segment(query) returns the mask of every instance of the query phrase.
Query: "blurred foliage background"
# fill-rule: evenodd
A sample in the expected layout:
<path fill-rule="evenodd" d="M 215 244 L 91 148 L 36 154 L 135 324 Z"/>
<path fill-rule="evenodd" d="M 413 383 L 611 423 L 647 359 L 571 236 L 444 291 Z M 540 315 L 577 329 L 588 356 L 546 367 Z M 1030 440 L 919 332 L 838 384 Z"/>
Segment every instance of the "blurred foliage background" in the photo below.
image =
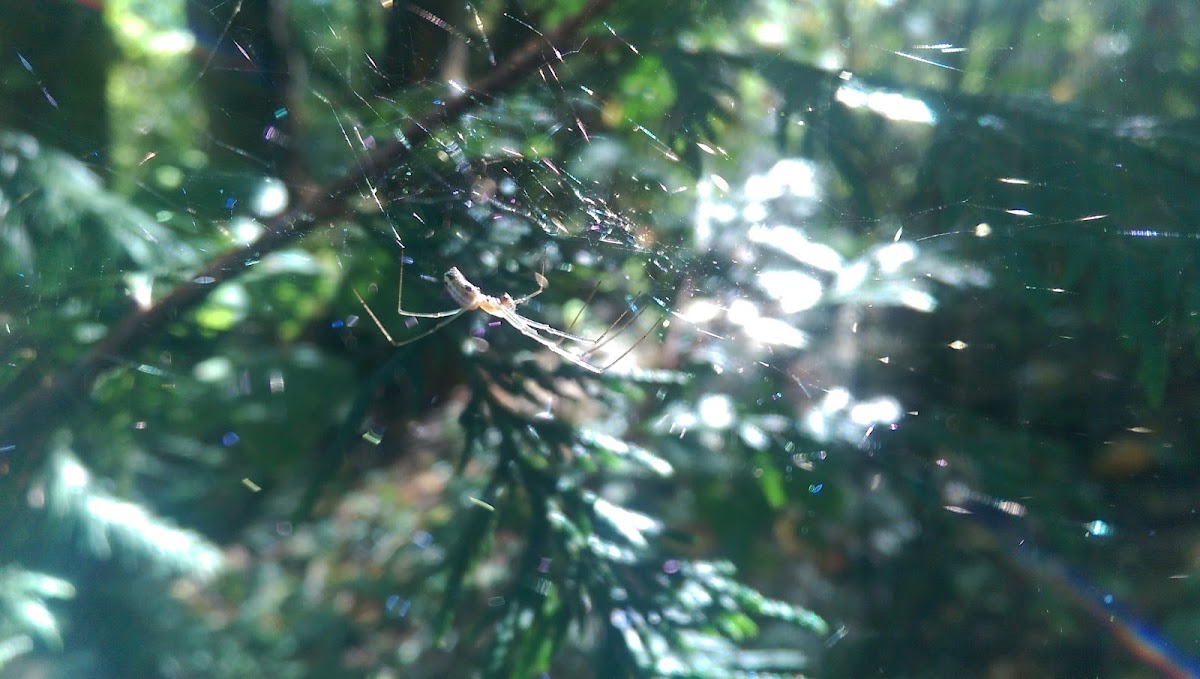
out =
<path fill-rule="evenodd" d="M 1103 677 L 1200 676 L 1200 539 L 1196 519 L 1199 347 L 1200 7 L 1175 1 L 637 2 L 632 0 L 310 1 L 0 0 L 0 677 Z M 440 277 L 452 266 L 493 296 L 541 292 L 506 319 L 476 311 L 408 344 L 439 322 L 394 314 L 401 278 L 404 310 L 454 311 Z"/>

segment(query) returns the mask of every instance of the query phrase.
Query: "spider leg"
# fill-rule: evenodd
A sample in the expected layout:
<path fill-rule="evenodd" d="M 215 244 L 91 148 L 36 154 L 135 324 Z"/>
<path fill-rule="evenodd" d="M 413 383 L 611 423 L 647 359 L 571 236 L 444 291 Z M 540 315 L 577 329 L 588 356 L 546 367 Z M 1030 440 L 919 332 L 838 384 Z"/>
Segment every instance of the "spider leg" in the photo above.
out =
<path fill-rule="evenodd" d="M 466 309 L 460 309 L 448 314 L 431 317 L 436 318 L 446 318 L 431 328 L 414 336 L 401 341 L 395 340 L 385 328 L 377 316 L 357 291 L 352 289 L 352 291 L 368 315 L 390 344 L 394 347 L 401 347 L 430 335 L 456 319 L 461 314 L 465 313 Z"/>
<path fill-rule="evenodd" d="M 398 313 L 402 316 L 408 317 L 437 319 L 438 318 L 444 318 L 456 316 L 466 310 L 462 308 L 441 312 L 427 313 L 411 312 L 400 309 L 398 309 Z"/>
<path fill-rule="evenodd" d="M 607 365 L 601 369 L 606 371 L 618 362 L 625 358 L 628 355 L 655 330 L 659 327 L 659 322 L 655 322 L 641 337 Z M 641 310 L 635 316 L 634 320 L 641 314 Z M 632 320 L 624 327 L 628 327 L 633 322 Z"/>
<path fill-rule="evenodd" d="M 598 280 L 593 286 L 589 294 L 574 316 L 566 327 L 568 330 L 574 328 L 577 323 L 578 323 L 584 312 L 591 304 L 600 286 L 600 282 Z"/>
<path fill-rule="evenodd" d="M 628 322 L 621 326 L 621 330 L 604 339 L 617 325 L 621 321 L 620 316 L 601 337 L 594 341 L 595 346 L 582 354 L 574 354 L 565 350 L 558 344 L 538 335 L 534 329 L 528 325 L 534 323 L 509 309 L 504 317 L 519 331 L 550 349 L 555 353 L 577 365 L 597 374 L 604 373 L 627 356 L 660 326 L 657 322 L 653 324 L 633 343 L 607 364 L 601 367 L 589 363 L 583 358 L 590 354 L 609 342 L 634 323 L 648 307 L 643 307 L 634 313 Z M 525 326 L 514 324 L 513 320 L 521 321 Z M 553 329 L 549 329 L 553 332 L 559 332 Z M 535 324 L 539 326 L 544 324 Z"/>
<path fill-rule="evenodd" d="M 613 324 L 608 327 L 598 338 L 592 339 L 576 335 L 524 317 L 514 310 L 513 313 L 519 317 L 528 325 L 541 331 L 560 338 L 584 344 L 595 345 L 585 353 L 594 351 L 613 339 L 617 335 L 636 321 L 644 310 L 643 306 L 624 325 L 620 325 L 621 321 L 630 314 L 628 310 L 624 311 Z M 539 286 L 537 290 L 527 295 L 512 301 L 513 308 L 520 305 L 544 291 L 549 284 L 543 275 L 534 274 Z M 582 306 L 570 325 L 575 325 L 583 311 Z M 592 291 L 588 298 L 588 303 L 595 294 L 598 284 Z"/>
<path fill-rule="evenodd" d="M 513 300 L 513 305 L 519 305 L 524 303 L 542 293 L 548 286 L 548 282 L 544 275 L 535 273 L 535 280 L 538 284 L 538 288 L 532 292 L 519 298 Z"/>
<path fill-rule="evenodd" d="M 526 322 L 544 332 L 564 339 L 586 344 L 591 344 L 592 347 L 583 352 L 584 356 L 591 354 L 620 335 L 634 324 L 647 307 L 637 307 L 637 302 L 643 297 L 639 295 L 631 305 L 637 309 L 628 320 L 622 326 L 622 320 L 631 315 L 629 309 L 625 309 L 615 321 L 598 337 L 594 339 L 585 338 L 524 318 Z M 573 328 L 592 301 L 598 290 L 601 283 L 597 282 L 592 288 L 587 298 L 567 327 Z M 540 288 L 534 293 L 514 302 L 514 307 L 541 292 L 549 284 L 543 276 L 536 277 Z M 543 275 L 545 268 L 545 260 L 543 260 Z"/>
<path fill-rule="evenodd" d="M 594 346 L 588 350 L 588 353 L 594 352 L 621 335 L 636 322 L 648 307 L 644 305 L 631 315 L 628 309 L 622 312 L 614 322 L 598 337 L 591 341 Z M 621 322 L 628 317 L 624 323 Z"/>
<path fill-rule="evenodd" d="M 595 344 L 596 340 L 574 335 L 557 329 L 542 323 L 534 321 L 523 316 L 516 312 L 512 312 L 521 318 L 528 325 L 536 329 L 561 338 L 584 344 Z"/>
<path fill-rule="evenodd" d="M 467 311 L 467 309 L 461 309 L 451 316 L 436 324 L 431 328 L 399 343 L 393 343 L 393 346 L 400 347 L 416 341 L 434 333 L 455 320 L 459 316 Z"/>
<path fill-rule="evenodd" d="M 430 313 L 414 312 L 403 310 L 402 305 L 402 295 L 404 272 L 404 261 L 401 257 L 398 281 L 397 308 L 397 314 L 402 316 L 422 318 L 443 318 L 456 316 L 457 314 L 461 313 L 462 309 L 449 310 L 444 312 L 434 312 Z"/>
<path fill-rule="evenodd" d="M 581 353 L 585 356 L 594 352 L 615 339 L 638 320 L 647 307 L 642 307 L 632 314 L 627 309 L 596 339 L 586 338 L 562 331 L 542 323 L 523 317 L 517 312 L 511 312 L 531 327 L 548 334 L 568 340 L 591 346 Z"/>
<path fill-rule="evenodd" d="M 539 341 L 550 350 L 563 358 L 580 367 L 590 372 L 597 374 L 601 374 L 610 366 L 602 367 L 595 366 L 589 363 L 582 358 L 563 349 L 557 344 L 541 338 Z"/>
<path fill-rule="evenodd" d="M 501 314 L 496 314 L 524 335 L 537 342 L 561 357 L 584 369 L 597 374 L 601 373 L 605 370 L 592 365 L 579 356 L 567 351 L 554 342 L 540 335 L 523 317 L 508 309 L 503 309 Z"/>

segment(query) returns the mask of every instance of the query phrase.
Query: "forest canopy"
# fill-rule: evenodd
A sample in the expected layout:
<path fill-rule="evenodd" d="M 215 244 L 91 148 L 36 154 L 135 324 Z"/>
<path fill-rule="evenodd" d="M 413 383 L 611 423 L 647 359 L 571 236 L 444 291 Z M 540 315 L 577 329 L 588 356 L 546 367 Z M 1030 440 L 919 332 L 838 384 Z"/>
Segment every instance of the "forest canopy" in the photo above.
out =
<path fill-rule="evenodd" d="M 1200 284 L 1196 273 L 1200 9 L 1169 1 L 773 2 L 570 0 L 187 2 L 0 1 L 0 677 L 797 677 L 1200 676 L 1200 592 L 1193 585 L 1200 545 L 1194 513 Z"/>

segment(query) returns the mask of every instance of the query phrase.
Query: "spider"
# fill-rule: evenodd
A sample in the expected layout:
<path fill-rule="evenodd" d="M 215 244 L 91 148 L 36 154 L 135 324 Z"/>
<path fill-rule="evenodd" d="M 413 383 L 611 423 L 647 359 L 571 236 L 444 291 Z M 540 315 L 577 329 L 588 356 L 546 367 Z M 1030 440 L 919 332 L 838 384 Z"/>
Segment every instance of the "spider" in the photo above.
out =
<path fill-rule="evenodd" d="M 373 311 L 357 291 L 353 291 L 356 297 L 374 323 L 393 347 L 400 347 L 421 339 L 437 331 L 468 311 L 479 309 L 506 322 L 516 330 L 573 364 L 590 372 L 601 374 L 631 351 L 632 347 L 607 366 L 599 367 L 587 362 L 581 355 L 570 352 L 539 333 L 546 333 L 558 338 L 592 346 L 590 352 L 600 347 L 605 336 L 592 340 L 577 336 L 527 318 L 517 312 L 516 307 L 541 294 L 549 284 L 544 275 L 534 273 L 538 288 L 534 291 L 516 299 L 505 293 L 498 297 L 484 294 L 479 287 L 469 282 L 457 267 L 452 267 L 443 276 L 444 283 L 452 299 L 458 304 L 460 308 L 441 312 L 425 313 L 405 311 L 402 307 L 402 301 L 398 299 L 397 313 L 402 316 L 419 318 L 444 319 L 429 329 L 400 342 L 393 338 Z M 399 287 L 402 295 L 403 266 L 399 278 Z M 615 324 L 604 334 L 612 332 Z"/>

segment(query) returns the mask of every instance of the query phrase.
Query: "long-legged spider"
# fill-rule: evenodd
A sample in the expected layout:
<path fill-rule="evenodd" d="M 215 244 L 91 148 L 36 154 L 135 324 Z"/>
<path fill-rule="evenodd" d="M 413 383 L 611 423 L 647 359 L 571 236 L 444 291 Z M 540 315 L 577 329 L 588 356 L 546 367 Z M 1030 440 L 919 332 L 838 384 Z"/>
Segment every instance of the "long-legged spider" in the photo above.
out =
<path fill-rule="evenodd" d="M 355 289 L 354 294 L 369 316 L 392 346 L 400 347 L 421 339 L 437 331 L 468 311 L 481 310 L 506 322 L 516 330 L 568 361 L 588 371 L 601 374 L 631 351 L 633 346 L 604 367 L 598 367 L 586 361 L 583 356 L 599 348 L 617 325 L 613 324 L 599 339 L 592 340 L 577 336 L 527 318 L 516 311 L 516 307 L 541 294 L 549 284 L 543 274 L 535 274 L 538 289 L 517 299 L 505 293 L 498 297 L 485 294 L 478 287 L 467 280 L 457 267 L 453 267 L 444 274 L 443 281 L 452 299 L 459 305 L 459 309 L 429 313 L 405 311 L 402 307 L 403 271 L 400 267 L 397 313 L 402 316 L 420 318 L 445 319 L 425 331 L 399 342 L 394 339 L 370 307 Z M 582 355 L 569 352 L 559 344 L 563 339 L 592 346 Z M 542 331 L 559 339 L 558 343 L 541 335 Z M 625 326 L 637 319 L 636 314 Z"/>

